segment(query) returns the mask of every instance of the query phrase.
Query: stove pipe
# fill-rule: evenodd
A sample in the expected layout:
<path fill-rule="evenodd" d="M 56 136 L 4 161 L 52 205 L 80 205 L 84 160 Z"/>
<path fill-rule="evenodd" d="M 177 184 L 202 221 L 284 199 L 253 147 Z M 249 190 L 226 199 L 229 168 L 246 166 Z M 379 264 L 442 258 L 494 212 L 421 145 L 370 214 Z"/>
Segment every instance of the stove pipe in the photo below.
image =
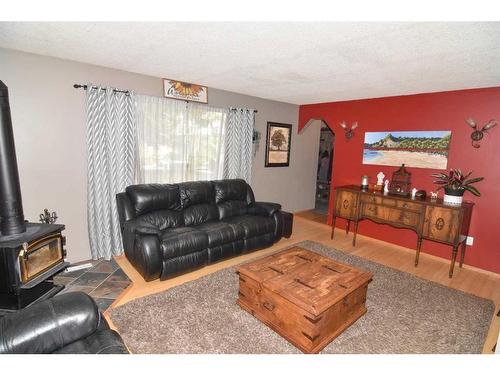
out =
<path fill-rule="evenodd" d="M 20 187 L 12 125 L 11 121 L 9 99 L 7 86 L 0 80 L 0 233 L 5 236 L 19 234 L 26 231 L 26 226 L 24 220 Z"/>

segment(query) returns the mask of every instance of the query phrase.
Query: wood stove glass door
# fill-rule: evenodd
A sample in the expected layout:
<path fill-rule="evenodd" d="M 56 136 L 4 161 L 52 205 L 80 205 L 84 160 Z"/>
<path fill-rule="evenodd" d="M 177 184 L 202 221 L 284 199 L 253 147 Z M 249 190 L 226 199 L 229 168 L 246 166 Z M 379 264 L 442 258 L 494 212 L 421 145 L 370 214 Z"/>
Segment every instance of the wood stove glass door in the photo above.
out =
<path fill-rule="evenodd" d="M 19 258 L 22 281 L 25 283 L 40 274 L 46 270 L 63 261 L 62 236 L 59 234 L 53 236 L 47 237 L 34 243 L 29 245 L 27 249 L 21 252 Z"/>

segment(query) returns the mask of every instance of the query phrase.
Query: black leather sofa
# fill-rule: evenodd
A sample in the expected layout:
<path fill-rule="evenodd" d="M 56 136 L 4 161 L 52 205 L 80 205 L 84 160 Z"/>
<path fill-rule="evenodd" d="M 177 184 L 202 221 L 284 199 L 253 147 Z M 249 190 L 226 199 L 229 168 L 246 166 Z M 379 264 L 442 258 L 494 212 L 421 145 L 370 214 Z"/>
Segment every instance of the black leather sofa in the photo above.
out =
<path fill-rule="evenodd" d="M 125 255 L 147 282 L 158 278 L 164 280 L 217 261 L 253 250 L 270 246 L 282 238 L 283 232 L 290 236 L 291 228 L 283 229 L 283 215 L 280 205 L 275 203 L 256 202 L 251 187 L 242 179 L 229 179 L 227 180 L 187 182 L 178 184 L 146 184 L 129 186 L 124 193 L 119 193 L 116 197 Z"/>
<path fill-rule="evenodd" d="M 99 312 L 95 303 L 91 297 L 82 292 L 70 292 L 56 296 L 0 318 L 0 354 L 127 354 L 128 350 L 117 332 L 110 329 L 106 321 Z"/>

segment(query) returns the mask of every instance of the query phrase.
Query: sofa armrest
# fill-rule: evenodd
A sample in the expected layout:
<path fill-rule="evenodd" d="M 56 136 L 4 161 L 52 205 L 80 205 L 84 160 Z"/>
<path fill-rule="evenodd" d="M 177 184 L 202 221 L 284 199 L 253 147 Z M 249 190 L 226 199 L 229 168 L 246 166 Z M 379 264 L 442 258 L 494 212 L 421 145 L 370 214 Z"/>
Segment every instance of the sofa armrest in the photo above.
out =
<path fill-rule="evenodd" d="M 161 232 L 160 228 L 153 224 L 143 220 L 137 219 L 132 219 L 124 223 L 124 231 L 128 231 L 129 233 L 140 234 L 155 234 L 157 235 Z"/>
<path fill-rule="evenodd" d="M 130 201 L 130 200 L 125 192 L 116 194 L 117 211 L 119 219 L 120 225 L 122 232 L 125 222 L 126 222 L 135 218 L 135 212 Z"/>
<path fill-rule="evenodd" d="M 0 353 L 27 353 L 34 354 L 51 353 L 62 348 L 67 345 L 89 336 L 96 331 L 100 323 L 100 315 L 94 300 L 83 292 L 72 292 L 62 294 L 38 303 L 19 311 L 0 318 Z"/>
<path fill-rule="evenodd" d="M 125 222 L 123 236 L 124 248 L 126 256 L 146 281 L 154 280 L 160 276 L 162 268 L 162 263 L 163 259 L 160 246 L 160 238 L 161 230 L 153 224 L 136 219 Z"/>
<path fill-rule="evenodd" d="M 125 222 L 122 231 L 123 247 L 127 256 L 130 258 L 133 258 L 133 251 L 135 246 L 135 242 L 137 235 L 157 235 L 160 233 L 160 229 L 156 226 L 150 223 L 145 222 L 138 219 L 135 219 Z"/>
<path fill-rule="evenodd" d="M 264 216 L 274 216 L 272 215 L 280 210 L 281 210 L 281 205 L 276 203 L 266 202 L 255 202 L 249 206 L 248 209 L 248 213 L 250 214 Z"/>
<path fill-rule="evenodd" d="M 133 230 L 135 234 L 144 235 L 159 235 L 161 231 L 158 227 L 151 225 L 136 225 Z"/>

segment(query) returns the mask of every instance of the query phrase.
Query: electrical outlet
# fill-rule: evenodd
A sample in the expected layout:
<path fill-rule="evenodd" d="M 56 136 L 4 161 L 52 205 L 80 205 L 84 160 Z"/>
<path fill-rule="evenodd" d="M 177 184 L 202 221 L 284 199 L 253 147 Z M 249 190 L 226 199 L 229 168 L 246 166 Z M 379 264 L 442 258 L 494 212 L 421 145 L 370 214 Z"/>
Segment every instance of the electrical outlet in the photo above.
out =
<path fill-rule="evenodd" d="M 470 236 L 467 236 L 466 240 L 466 244 L 470 246 L 472 246 L 474 241 L 474 238 Z"/>

